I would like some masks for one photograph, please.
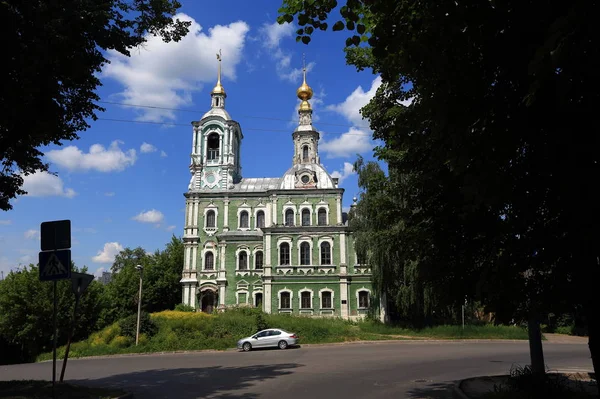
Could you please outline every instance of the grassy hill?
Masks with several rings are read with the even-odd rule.
[[[167,311],[151,314],[149,318],[154,328],[149,328],[143,323],[142,331],[151,331],[140,334],[139,345],[135,347],[135,327],[131,325],[135,320],[135,316],[107,327],[100,331],[92,334],[86,340],[72,343],[69,358],[117,354],[196,350],[224,350],[235,347],[237,340],[250,335],[261,329],[268,328],[280,328],[300,335],[300,344],[319,343],[327,343],[366,340],[405,339],[425,338],[452,339],[488,338],[493,339],[527,339],[527,331],[518,327],[496,326],[467,326],[464,330],[459,326],[440,326],[418,330],[411,330],[367,321],[353,322],[332,318],[313,318],[284,315],[269,315],[250,308],[240,308],[214,314],[174,311]],[[52,353],[45,353],[38,356],[38,361],[52,359]],[[65,347],[57,349],[58,358],[63,358]]]

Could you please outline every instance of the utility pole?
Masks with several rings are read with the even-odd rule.
[[[137,322],[136,339],[136,346],[138,345],[139,339],[140,326],[141,312],[142,289],[143,270],[143,266],[137,264],[136,268],[140,273],[139,291],[138,306]]]

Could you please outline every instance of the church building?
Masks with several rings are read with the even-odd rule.
[[[302,85],[296,90],[301,102],[299,109],[299,124],[292,133],[289,150],[292,155],[292,165],[283,176],[270,178],[242,178],[242,128],[226,110],[226,92],[221,83],[221,58],[218,54],[219,67],[217,83],[211,93],[211,107],[198,122],[194,120],[190,170],[191,178],[186,194],[186,209],[184,233],[185,260],[182,278],[182,302],[204,312],[238,306],[258,307],[269,313],[282,313],[320,317],[327,316],[355,319],[365,317],[371,301],[371,270],[365,265],[359,264],[345,214],[341,210],[344,191],[320,163],[318,147],[320,134],[312,124],[312,112],[310,101],[313,91],[306,81],[306,68]]]

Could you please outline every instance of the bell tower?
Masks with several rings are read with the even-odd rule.
[[[241,180],[241,173],[240,152],[243,135],[239,123],[233,120],[225,108],[226,93],[221,81],[221,64],[222,60],[221,51],[217,54],[218,66],[217,82],[211,93],[211,109],[197,122],[192,122],[193,128],[193,140],[190,169],[192,176],[188,189],[192,191],[205,190],[228,190],[233,188],[235,184]]]
[[[294,143],[294,155],[292,165],[315,163],[319,165],[320,161],[318,151],[319,134],[312,125],[312,109],[309,101],[313,95],[313,91],[306,81],[306,66],[303,64],[303,83],[297,90],[297,95],[301,102],[298,112],[299,116],[299,124],[292,135]]]

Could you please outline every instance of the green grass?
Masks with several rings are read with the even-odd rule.
[[[332,343],[366,340],[381,340],[418,338],[459,339],[485,338],[494,339],[527,339],[527,333],[523,328],[500,326],[467,326],[464,330],[459,326],[440,326],[418,330],[414,330],[367,321],[352,322],[336,318],[316,318],[262,314],[262,322],[256,309],[240,308],[213,315],[197,313],[169,311],[152,314],[152,319],[158,326],[158,332],[152,338],[141,334],[139,345],[135,346],[133,338],[122,336],[118,322],[92,335],[85,340],[72,344],[70,351],[70,358],[130,353],[197,350],[211,349],[216,350],[225,350],[234,347],[238,339],[251,335],[262,327],[277,327],[299,335],[301,344]],[[37,361],[49,360],[52,358],[51,352],[39,355]],[[56,350],[59,358],[64,358],[64,346]]]
[[[32,380],[15,380],[13,381],[0,381],[0,398],[23,399],[48,399],[52,398],[52,383],[48,381]],[[122,390],[95,388],[63,383],[57,383],[55,387],[56,397],[63,399],[95,399],[114,398],[126,394]]]

